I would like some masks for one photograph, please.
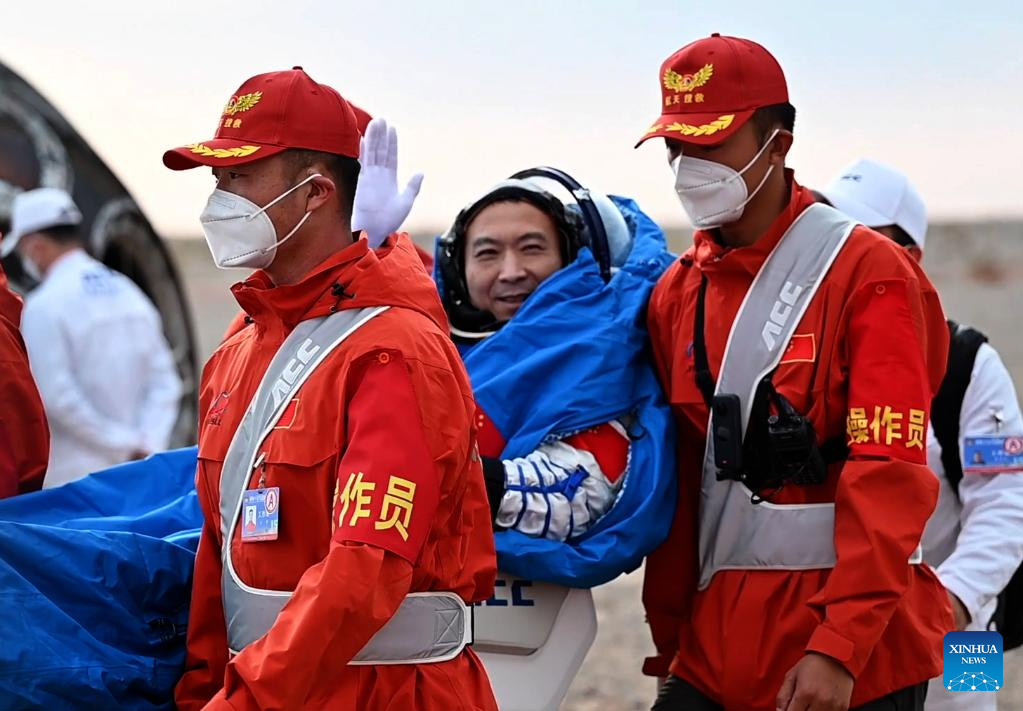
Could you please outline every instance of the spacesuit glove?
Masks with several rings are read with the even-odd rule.
[[[560,442],[552,442],[544,445],[525,457],[505,461],[505,493],[495,522],[502,527],[515,529],[527,535],[563,541],[580,535],[593,526],[600,517],[610,509],[616,499],[621,480],[613,485],[604,475],[592,454]]]

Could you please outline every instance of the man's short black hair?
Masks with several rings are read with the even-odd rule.
[[[78,243],[82,241],[78,226],[74,225],[59,225],[38,231],[53,241],[63,245]]]
[[[360,165],[357,159],[335,154],[317,151],[300,149],[289,149],[285,154],[295,177],[302,171],[317,163],[325,166],[330,177],[335,183],[337,187],[342,210],[346,215],[351,216],[356,188],[359,175]]]
[[[778,127],[789,132],[793,132],[796,112],[794,106],[787,102],[763,107],[756,109],[751,119],[760,142],[765,141],[773,130]]]

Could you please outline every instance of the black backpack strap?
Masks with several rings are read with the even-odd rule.
[[[964,398],[968,387],[979,348],[989,339],[977,330],[960,325],[950,320],[948,324],[950,331],[950,345],[946,373],[931,408],[931,422],[941,450],[941,458],[946,478],[958,497],[958,489],[963,473],[959,444],[960,432],[960,417]]]
[[[716,386],[715,381],[709,367],[704,331],[705,331],[705,302],[708,283],[706,275],[701,275],[701,281],[697,297],[693,339],[695,375],[696,383],[702,394],[707,407],[711,409]]]

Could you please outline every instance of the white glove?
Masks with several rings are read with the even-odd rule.
[[[365,230],[371,248],[376,248],[391,234],[398,230],[408,215],[419,192],[423,177],[421,173],[414,174],[400,195],[397,186],[397,138],[395,129],[388,126],[384,119],[376,118],[369,123],[361,142],[359,159],[361,168],[354,200],[352,227],[354,231]]]
[[[620,477],[613,485],[604,475],[592,454],[560,442],[544,444],[526,457],[505,461],[506,490],[495,522],[500,526],[515,529],[527,535],[563,541],[580,535],[594,525],[613,505],[625,477]]]

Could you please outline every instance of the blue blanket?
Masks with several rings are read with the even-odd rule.
[[[676,482],[674,432],[671,415],[650,361],[645,322],[646,305],[654,284],[673,259],[661,230],[629,199],[611,196],[633,234],[633,249],[623,267],[605,284],[590,250],[583,248],[575,261],[546,279],[498,333],[462,352],[477,400],[506,440],[503,459],[528,455],[548,438],[574,432],[630,414],[637,417],[626,478],[613,508],[582,536],[565,543],[525,536],[514,530],[496,534],[500,569],[514,575],[576,587],[592,587],[634,569],[668,534],[675,505]]]
[[[5,612],[0,657],[0,708],[62,710],[173,709],[172,690],[182,671],[194,554],[202,519],[193,484],[197,451],[193,448],[163,454],[100,472],[65,486],[0,501],[0,605]]]

